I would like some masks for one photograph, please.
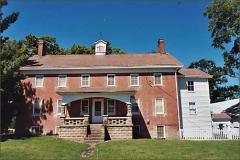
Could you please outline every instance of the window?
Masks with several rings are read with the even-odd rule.
[[[30,132],[35,135],[37,135],[41,134],[42,130],[41,132],[41,127],[39,126],[31,126],[30,128]]]
[[[109,100],[108,99],[107,104],[108,115],[115,115],[115,100]]]
[[[131,98],[132,110],[132,114],[136,114],[134,115],[139,114],[140,114],[140,100],[138,99]]]
[[[43,87],[44,80],[43,79],[43,75],[36,75],[35,80],[35,87]]]
[[[189,110],[190,114],[197,114],[196,105],[195,107],[195,102],[189,102]]]
[[[130,85],[133,86],[138,86],[139,84],[139,75],[137,74],[131,74],[130,77]]]
[[[57,103],[57,114],[60,115],[62,111],[62,109],[64,106],[62,104],[62,100],[58,100]]]
[[[67,76],[65,75],[59,75],[58,78],[58,86],[61,87],[66,87],[66,82]]]
[[[157,126],[157,138],[165,138],[165,126]]]
[[[33,116],[40,116],[41,114],[41,109],[42,101],[43,100],[37,99],[33,101]]]
[[[194,91],[194,81],[187,81],[187,85],[188,91]]]
[[[81,78],[81,86],[90,86],[90,76],[88,75],[82,75]]]
[[[163,98],[156,98],[155,102],[156,114],[164,114],[164,102]]]
[[[113,74],[108,74],[107,77],[107,85],[110,86],[115,86],[115,75]]]
[[[154,85],[162,85],[162,74],[161,73],[158,73],[154,74]]]
[[[97,52],[104,52],[104,46],[97,46]]]
[[[85,99],[81,101],[81,115],[88,115],[89,113],[89,100],[87,99]]]

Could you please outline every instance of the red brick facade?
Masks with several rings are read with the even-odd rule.
[[[162,73],[163,86],[154,86],[154,73],[139,73],[139,86],[133,87],[130,86],[130,73],[120,73],[122,74],[115,73],[116,86],[111,87],[107,86],[107,74],[90,74],[90,85],[88,88],[96,89],[101,88],[123,90],[127,90],[132,89],[136,90],[134,97],[140,100],[140,115],[133,115],[133,122],[134,126],[140,125],[140,137],[157,138],[157,126],[160,125],[165,126],[165,135],[167,139],[178,139],[178,118],[176,81],[174,72],[167,73]],[[40,125],[44,134],[48,134],[55,133],[56,128],[59,124],[60,119],[58,115],[56,115],[57,105],[57,100],[63,98],[57,92],[58,88],[58,74],[54,74],[50,75],[44,75],[44,85],[40,88],[35,88],[35,75],[31,75],[24,80],[25,88],[26,91],[24,93],[26,97],[27,106],[25,111],[17,117],[21,120],[17,122],[17,132],[22,133],[28,130],[33,125]],[[67,86],[63,89],[74,90],[81,88],[80,80],[81,74],[67,74]],[[43,100],[42,113],[44,114],[40,117],[32,117],[32,104],[31,99],[39,98]],[[76,117],[80,116],[80,100],[71,102],[71,105],[67,107],[68,116],[72,117]],[[127,109],[125,103],[116,100],[116,116],[126,116]],[[164,98],[164,114],[156,115],[155,106],[155,98]],[[89,100],[89,111],[91,115],[92,109],[92,98],[99,98],[99,97],[91,97]],[[107,101],[105,97],[100,97],[104,98],[104,114],[107,114]],[[91,116],[89,121],[91,122]]]

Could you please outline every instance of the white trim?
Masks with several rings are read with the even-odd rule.
[[[157,115],[161,115],[165,113],[165,106],[164,102],[165,104],[164,98],[160,97],[156,97],[158,98],[155,98],[155,114]],[[162,101],[162,105],[163,111],[161,112],[157,112],[157,107],[156,103],[157,105],[157,100],[158,100],[161,99]]]
[[[44,85],[44,76],[42,75],[36,75],[35,78],[35,87],[38,88],[42,88]],[[37,78],[41,78],[40,77],[42,78],[42,82],[40,86],[37,86]]]
[[[138,69],[151,68],[149,69],[158,68],[181,68],[184,66],[182,65],[146,65],[144,66],[125,66],[127,67],[123,66],[100,66],[84,67],[71,67],[67,68],[55,67],[36,68],[23,68],[25,67],[20,68],[21,71],[28,70],[79,70],[84,69],[82,70],[89,69],[93,69],[91,70],[100,69]]]
[[[84,74],[99,73],[103,74],[104,73],[108,74],[113,73],[111,74],[120,73],[128,73],[126,74],[133,73],[149,73],[162,72],[160,73],[167,72],[176,72],[176,69],[178,68],[169,68],[165,67],[167,68],[124,68],[117,68],[113,69],[109,68],[105,69],[86,69],[61,69],[57,70],[45,69],[33,69],[21,70],[21,73],[28,74],[26,75],[37,74],[45,74],[43,75],[50,74]]]
[[[155,73],[153,74],[154,82],[154,86],[163,86],[163,78],[162,73]],[[161,76],[161,84],[156,84],[156,77],[154,76],[159,75]]]
[[[133,73],[135,74],[130,74],[129,78],[130,76],[130,86],[139,86],[139,82],[140,84],[139,79],[139,74]],[[137,76],[137,84],[136,85],[132,85],[131,82],[132,76]]]
[[[85,114],[89,115],[89,99],[82,99],[81,102],[80,111],[80,115],[87,115]],[[87,101],[88,106],[87,104],[88,109],[88,113],[83,113],[82,109],[83,105],[82,101],[83,103],[83,101]]]
[[[116,101],[112,99],[107,99],[107,114],[110,115],[116,115]],[[114,112],[109,114],[108,110],[109,104],[109,102],[110,100],[114,102],[114,106],[113,106],[114,108]]]
[[[164,125],[157,125],[157,130],[156,128],[157,132],[157,138],[164,138],[165,140],[166,136],[166,126]],[[158,137],[158,127],[163,127],[163,135],[164,133],[163,137]]]
[[[37,117],[41,116],[42,110],[42,99],[36,99],[32,101],[33,106],[32,109],[32,115],[33,117]],[[37,101],[39,101],[40,113],[38,114],[35,113],[35,107],[34,104],[35,106],[35,101],[39,100]]]
[[[114,74],[107,74],[107,86],[116,86],[116,75]],[[114,84],[112,85],[110,85],[108,84],[109,80],[108,82],[109,78],[108,76],[114,76]]]
[[[92,121],[93,123],[97,123],[99,122],[97,121],[94,122],[94,117],[101,117],[101,121],[98,121],[101,122],[102,122],[102,120],[104,112],[103,113],[104,109],[104,99],[96,98],[98,99],[93,99],[92,102]],[[97,101],[101,101],[101,116],[95,116],[95,102]]]
[[[67,75],[63,74],[59,75],[58,76],[58,87],[66,87],[67,85]],[[60,77],[65,77],[65,84],[60,86]]]
[[[90,85],[91,79],[90,81],[91,77],[90,79],[90,74],[81,74],[81,87],[89,87]],[[88,76],[88,85],[83,85],[82,81],[83,81],[82,77],[84,76]]]

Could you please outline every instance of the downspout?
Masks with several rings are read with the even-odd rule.
[[[181,127],[179,126],[181,126],[180,121],[180,116],[179,103],[179,99],[178,90],[179,90],[178,86],[177,75],[177,70],[175,73],[175,79],[176,91],[177,101],[177,105],[178,119],[178,123],[179,135],[179,139],[181,139],[182,135],[181,131]]]

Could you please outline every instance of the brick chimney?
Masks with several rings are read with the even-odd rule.
[[[165,54],[166,52],[165,53],[164,39],[158,39],[158,52],[161,54]]]
[[[44,41],[41,39],[38,41],[38,56],[40,57],[45,55]]]

